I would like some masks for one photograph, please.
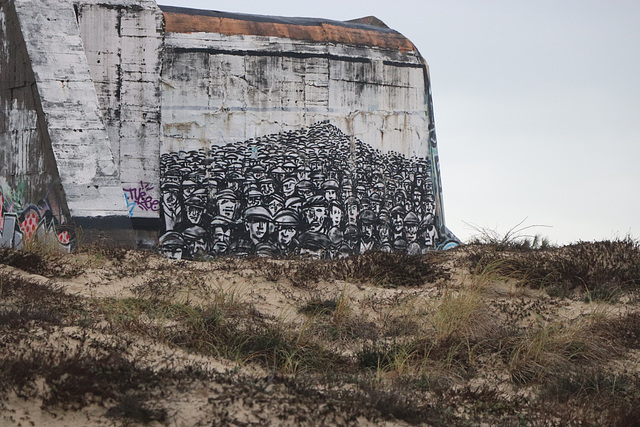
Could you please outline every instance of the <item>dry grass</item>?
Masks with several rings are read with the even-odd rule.
[[[7,405],[13,395],[36,401],[49,410],[81,411],[93,404],[105,405],[101,415],[126,424],[171,424],[179,414],[174,398],[197,389],[206,396],[200,410],[204,418],[230,424],[331,424],[394,423],[440,425],[634,425],[640,405],[640,301],[638,297],[640,254],[637,243],[628,239],[616,242],[582,243],[561,248],[537,248],[509,245],[477,244],[435,256],[411,257],[374,253],[337,262],[301,260],[229,259],[188,263],[165,260],[137,251],[95,249],[68,256],[2,251],[0,262],[17,269],[0,268],[0,405]],[[66,288],[89,274],[73,270],[82,265],[101,279],[74,296]],[[106,290],[121,282],[126,284],[110,297]],[[50,278],[37,281],[19,270]],[[215,362],[227,370],[209,368]]]

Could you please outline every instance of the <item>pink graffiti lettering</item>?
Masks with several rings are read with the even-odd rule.
[[[148,192],[154,189],[154,188],[151,184],[140,181],[138,187],[124,189],[128,207],[131,206],[130,213],[132,215],[133,210],[136,206],[145,211],[159,211],[159,200],[155,199],[146,192]]]

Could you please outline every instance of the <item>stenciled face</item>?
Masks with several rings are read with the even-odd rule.
[[[202,215],[204,210],[202,207],[196,206],[187,206],[186,208],[187,218],[191,223],[195,224],[199,224],[202,218]]]
[[[193,193],[196,189],[196,185],[184,185],[183,183],[183,193],[185,200],[193,194]]]
[[[401,214],[397,214],[393,216],[393,227],[395,232],[399,232],[402,230],[404,223],[404,219],[402,215]]]
[[[218,201],[217,205],[219,214],[229,219],[233,219],[235,212],[237,203],[233,200],[229,199],[223,199]]]
[[[371,224],[362,224],[361,229],[362,236],[364,240],[369,240],[373,239],[373,225]]]
[[[162,255],[171,259],[179,260],[182,259],[183,252],[183,248],[179,246],[173,246],[169,245],[171,246],[162,246],[160,250],[160,251]]]
[[[282,186],[284,197],[289,197],[293,195],[295,191],[295,180],[291,179],[290,179],[286,181],[285,181]]]
[[[325,199],[330,202],[330,201],[338,199],[337,198],[337,191],[334,189],[326,189],[325,192]]]
[[[342,188],[341,193],[342,199],[345,200],[349,198],[352,194],[352,191],[350,187],[348,186],[346,186]]]
[[[258,206],[261,204],[261,196],[257,195],[258,196],[254,196],[248,197],[247,202],[247,207],[251,207]]]
[[[327,215],[327,209],[322,206],[314,206],[306,209],[305,212],[310,231],[317,232],[321,231],[324,225]]]
[[[178,211],[179,207],[178,190],[172,191],[165,191],[162,193],[163,203],[164,209],[166,213],[174,213]]]
[[[428,247],[432,247],[435,245],[437,238],[437,232],[435,226],[431,223],[427,228],[423,234],[424,238],[425,244]]]
[[[357,223],[357,219],[359,212],[359,208],[357,204],[352,204],[347,207],[348,216],[348,220],[349,224],[355,225]]]
[[[433,215],[435,212],[435,203],[432,202],[434,201],[428,200],[425,204],[425,210],[427,214],[429,214]]]
[[[268,208],[271,214],[274,215],[283,207],[283,203],[277,200],[278,199],[274,199],[269,202]]]
[[[198,239],[192,241],[188,243],[189,249],[192,256],[192,257],[197,258],[201,256],[207,252],[207,247],[205,242],[204,239]]]
[[[342,220],[343,214],[342,210],[337,206],[332,206],[331,208],[330,217],[332,224],[332,226],[337,227],[339,226]]]
[[[230,240],[230,236],[231,232],[230,228],[228,228],[217,226],[214,230],[213,237],[214,235],[214,244],[224,244],[225,246],[229,244]]]
[[[381,242],[387,242],[389,239],[389,228],[388,226],[385,222],[384,224],[380,224],[378,227],[378,232],[379,238]]]
[[[275,190],[274,187],[273,183],[269,182],[261,185],[261,190],[264,195],[269,195],[273,194]]]
[[[406,235],[407,241],[412,242],[416,241],[417,240],[418,230],[418,225],[407,225],[406,228]]]
[[[294,236],[296,235],[296,231],[295,227],[289,226],[282,226],[278,232],[277,239],[279,244],[283,247],[290,245]]]
[[[255,243],[259,242],[263,240],[267,232],[268,226],[268,222],[260,219],[255,219],[248,223],[247,225],[251,240]]]

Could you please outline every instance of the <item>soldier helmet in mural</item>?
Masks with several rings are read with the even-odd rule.
[[[184,244],[184,240],[181,234],[173,231],[169,231],[160,236],[159,241],[159,247],[182,247]]]
[[[203,239],[207,236],[207,231],[203,227],[199,226],[193,226],[185,229],[182,233],[184,239],[187,243],[191,241]]]
[[[323,207],[327,208],[328,207],[328,203],[326,199],[322,196],[317,195],[311,197],[304,203],[303,208],[305,209],[313,207]]]
[[[321,188],[324,190],[330,189],[337,190],[339,189],[339,185],[338,185],[337,181],[330,179],[325,181],[324,181]]]
[[[161,191],[163,192],[178,191],[180,190],[180,186],[177,182],[173,181],[165,181],[161,186]]]
[[[359,220],[361,224],[367,224],[367,225],[376,223],[376,215],[372,210],[366,209],[368,210],[363,210],[359,215]]]
[[[237,200],[237,196],[236,195],[232,190],[228,189],[224,189],[216,194],[216,199],[219,200],[231,200],[235,201]]]
[[[399,205],[394,207],[393,207],[390,212],[390,214],[392,218],[397,216],[399,215],[403,217],[406,215],[406,212],[404,207]]]
[[[185,206],[191,206],[204,209],[206,205],[205,199],[199,196],[194,195],[185,200]]]
[[[357,228],[355,226],[351,225],[347,225],[345,228],[344,233],[344,238],[347,239],[357,239],[359,236],[359,232]]]
[[[345,202],[345,206],[354,205],[360,206],[360,202],[358,198],[354,196],[349,196]]]
[[[286,175],[282,180],[282,182],[283,184],[290,181],[294,181],[297,182],[297,178],[293,175]]]
[[[314,252],[319,251],[323,251],[327,249],[331,246],[331,242],[329,238],[323,233],[313,232],[309,231],[301,234],[299,238],[299,247],[301,250],[301,255],[303,250],[313,251]]]
[[[265,207],[261,206],[253,206],[245,210],[244,215],[245,220],[250,222],[253,221],[263,221],[272,222],[272,217],[269,211]]]
[[[403,238],[399,238],[395,240],[394,239],[393,245],[392,245],[395,250],[399,251],[406,252],[406,251],[408,247],[408,242]]]
[[[297,183],[297,187],[298,189],[301,193],[306,192],[310,192],[315,193],[316,187],[311,181],[307,180],[302,180]]]
[[[181,234],[177,232],[172,231],[168,231],[162,235],[159,239],[159,244],[158,246],[159,250],[163,255],[173,259],[182,259],[183,253],[185,247],[185,243],[183,238]]]
[[[305,200],[302,198],[297,196],[293,196],[286,199],[285,204],[285,208],[293,209],[295,208],[299,208]]]
[[[283,209],[277,213],[274,218],[275,223],[280,226],[290,226],[297,227],[299,224],[299,219],[298,214],[294,211],[290,209]]]
[[[420,221],[417,215],[413,212],[408,212],[405,217],[404,220],[404,224],[408,226],[417,226],[420,222]]]
[[[247,193],[247,198],[251,199],[254,198],[259,198],[263,196],[263,194],[257,187],[253,186],[251,187],[250,187]]]

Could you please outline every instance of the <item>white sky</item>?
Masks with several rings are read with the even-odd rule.
[[[371,0],[367,2],[347,0],[323,0],[318,2],[237,0],[230,2],[198,0],[159,0],[159,4],[267,15],[315,17],[342,20],[374,15],[410,39],[429,63],[440,159],[446,224],[463,242],[476,233],[470,224],[504,233],[526,218],[525,225],[541,224],[547,227],[529,229],[526,233],[540,234],[559,244],[583,240],[597,240],[640,235],[640,0],[447,0]]]

